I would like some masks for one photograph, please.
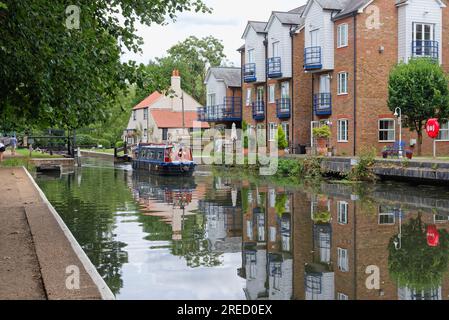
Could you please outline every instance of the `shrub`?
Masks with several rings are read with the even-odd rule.
[[[77,134],[76,137],[76,142],[77,146],[88,147],[93,147],[97,146],[97,140],[89,135],[85,134]]]
[[[283,176],[298,177],[299,177],[301,170],[301,166],[300,162],[296,160],[286,159],[279,159],[278,164],[278,174]]]
[[[98,139],[97,142],[97,146],[98,146],[102,145],[101,146],[106,149],[111,147],[111,142],[110,144],[109,140],[103,139]]]
[[[317,128],[315,128],[313,130],[313,136],[319,138],[329,138],[331,135],[331,131],[329,127],[330,126],[325,125]]]
[[[317,178],[322,176],[321,165],[321,159],[317,157],[308,157],[303,160],[302,174],[303,176],[313,178]]]
[[[248,140],[247,129],[247,125],[246,121],[243,121],[242,124],[243,138],[244,136],[243,144],[243,146],[246,150],[248,147]]]
[[[282,126],[278,126],[278,130],[276,133],[276,140],[278,147],[279,150],[283,150],[288,147],[288,142],[286,136],[285,138],[285,133],[283,128],[282,130]]]
[[[372,172],[372,168],[375,162],[376,151],[373,147],[372,149],[363,150],[360,155],[358,164],[354,167],[348,177],[350,180],[357,181],[371,181],[376,179],[376,175]]]
[[[119,141],[115,143],[115,147],[117,148],[121,148],[124,147],[124,141]]]

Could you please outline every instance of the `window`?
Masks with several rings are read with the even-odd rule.
[[[144,138],[147,139],[148,135],[148,130],[146,129],[144,129]]]
[[[247,236],[249,240],[253,240],[253,225],[251,220],[247,220],[246,223],[247,231],[246,229]]]
[[[282,82],[281,85],[281,98],[286,99],[288,99],[290,97],[289,82]]]
[[[338,248],[337,250],[338,260],[338,269],[343,272],[347,272],[349,271],[349,267],[348,254],[347,249]]]
[[[317,274],[308,274],[310,275],[306,275],[306,292],[308,292],[314,294],[321,294],[322,290],[322,276]]]
[[[148,108],[145,108],[144,111],[144,120],[147,120],[148,118]]]
[[[378,224],[381,225],[394,225],[395,223],[395,219],[396,213],[400,210],[390,206],[381,205],[380,207],[379,205],[379,215]]]
[[[254,63],[255,59],[254,61],[254,49],[250,49],[249,51],[248,49],[248,63]]]
[[[346,72],[342,72],[338,73],[338,95],[348,94],[348,73]]]
[[[252,102],[252,90],[251,88],[247,88],[246,97],[246,104],[247,106],[251,106]]]
[[[133,120],[136,121],[136,112],[137,114],[136,110],[133,110]]]
[[[277,124],[275,123],[269,123],[269,141],[274,141],[276,136],[277,126]]]
[[[214,93],[210,93],[209,95],[208,93],[207,100],[207,106],[215,106],[216,104],[216,94]]]
[[[276,242],[276,228],[274,227],[270,227],[270,232],[269,236],[270,238],[270,242]]]
[[[347,295],[343,293],[337,293],[337,300],[349,300],[349,299],[348,295]]]
[[[275,42],[273,42],[272,47],[273,52],[272,53],[272,57],[280,57],[279,46],[279,41]]]
[[[449,141],[449,120],[447,119],[445,119],[440,121],[440,131],[437,140],[442,141]]]
[[[168,139],[168,130],[167,128],[163,128],[162,131],[162,139],[163,141],[167,141]]]
[[[275,84],[271,84],[269,87],[269,103],[275,103]]]
[[[337,204],[337,219],[339,224],[347,224],[348,222],[348,203],[344,201],[339,201]]]
[[[348,120],[346,119],[341,119],[343,120],[338,120],[337,125],[337,136],[338,142],[348,142]]]
[[[274,189],[270,189],[269,192],[269,200],[270,206],[271,208],[275,208],[276,200],[276,191]]]
[[[384,142],[394,142],[395,140],[395,120],[393,119],[383,119],[379,120],[379,141]]]
[[[339,48],[348,46],[348,24],[342,24],[337,27],[337,47]]]

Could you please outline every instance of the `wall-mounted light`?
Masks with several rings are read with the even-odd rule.
[[[381,54],[385,51],[385,50],[384,46],[380,46],[378,50],[380,55]]]

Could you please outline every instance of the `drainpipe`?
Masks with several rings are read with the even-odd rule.
[[[356,114],[357,108],[357,55],[357,37],[356,39],[357,31],[357,12],[354,12],[353,17],[353,26],[354,24],[353,30],[354,52],[354,58],[353,56],[354,61],[353,66],[354,66],[353,77],[353,112],[353,121],[354,125],[353,132],[353,154],[355,157],[356,153],[356,143],[357,133],[356,135],[357,129],[357,117],[356,119],[357,113]]]
[[[265,83],[264,87],[265,101],[265,119],[266,129],[265,127],[266,135],[266,146],[268,149],[269,141],[269,137],[268,116],[268,70],[267,66],[268,50],[268,36],[269,35],[265,34],[265,38],[263,42],[265,49],[265,55],[264,59],[265,67]],[[256,91],[257,93],[257,89],[256,87]]]
[[[290,96],[291,104],[290,108],[291,116],[291,129],[290,129],[292,133],[290,136],[291,136],[292,144],[291,148],[293,152],[295,146],[295,142],[294,111],[294,96],[295,98],[294,92],[295,94],[294,87],[295,83],[294,82],[294,37],[294,31],[296,27],[292,26],[290,27],[291,47],[291,78],[291,98]]]

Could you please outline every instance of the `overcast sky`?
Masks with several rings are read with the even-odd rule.
[[[248,20],[267,21],[272,11],[287,11],[305,4],[307,0],[203,0],[208,6],[213,8],[213,14],[191,13],[184,13],[178,16],[177,22],[164,26],[153,26],[149,27],[143,26],[138,27],[138,34],[144,39],[143,54],[137,55],[133,53],[127,53],[122,58],[124,61],[131,60],[146,64],[151,59],[166,55],[166,49],[192,35],[199,37],[203,37],[211,35],[223,41],[225,48],[225,53],[228,60],[238,66],[240,65],[240,60],[239,55],[236,50],[244,43],[241,37]]]

